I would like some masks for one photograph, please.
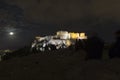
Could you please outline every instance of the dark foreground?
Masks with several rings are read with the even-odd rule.
[[[71,50],[63,50],[61,51],[43,52],[41,53],[28,55],[23,57],[17,57],[7,60],[0,62],[0,80],[120,80],[120,59],[115,59],[109,60],[106,55],[106,52],[104,52],[104,55],[102,60],[91,60],[85,61],[85,51],[75,52]]]

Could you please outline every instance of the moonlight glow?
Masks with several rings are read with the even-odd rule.
[[[10,32],[9,35],[14,35],[14,32]]]

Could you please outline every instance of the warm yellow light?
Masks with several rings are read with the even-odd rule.
[[[84,37],[85,35],[85,33],[80,33],[80,37]]]
[[[60,35],[68,34],[68,32],[66,31],[58,31],[57,33],[58,37]]]
[[[85,33],[80,33],[80,34],[79,38],[82,39],[87,39],[87,35],[86,37]]]
[[[73,39],[75,39],[79,38],[79,33],[77,33],[71,32],[73,33],[68,33],[70,34],[70,38]]]
[[[66,40],[66,45],[69,46],[71,45],[71,41],[70,40]]]
[[[66,31],[58,31],[57,34],[58,38],[63,39],[69,39],[70,37],[69,33]]]

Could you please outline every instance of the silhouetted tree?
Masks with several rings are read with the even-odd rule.
[[[109,52],[109,57],[112,58],[116,57],[120,57],[120,30],[115,33],[116,39],[116,41],[110,49]]]
[[[86,43],[86,49],[87,55],[86,59],[101,59],[102,58],[102,54],[104,46],[104,42],[101,38],[97,37],[99,36],[95,34],[97,33],[95,33],[90,36],[92,37],[88,37],[88,39]]]

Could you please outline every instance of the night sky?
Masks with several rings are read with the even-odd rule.
[[[14,49],[22,47],[31,43],[34,37],[38,35],[43,36],[51,34],[55,34],[56,31],[61,30],[65,30],[79,32],[84,31],[88,33],[93,32],[98,32],[99,36],[108,42],[112,42],[114,40],[114,36],[113,34],[116,30],[120,29],[120,0],[0,0],[0,36],[1,34],[0,43],[0,49]],[[9,35],[9,32],[12,32],[10,31],[14,32],[14,35],[12,36]]]

